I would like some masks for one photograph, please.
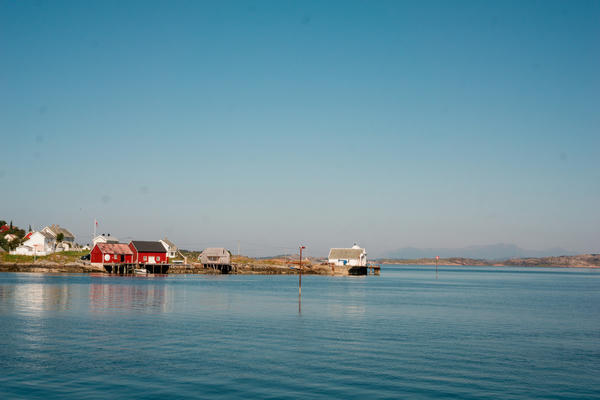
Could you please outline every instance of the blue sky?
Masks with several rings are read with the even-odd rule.
[[[89,241],[94,217],[100,221],[99,230],[126,239],[157,239],[167,236],[186,249],[222,245],[253,255],[295,251],[299,242],[307,245],[309,255],[326,255],[327,248],[361,243],[375,256],[400,247],[457,247],[504,242],[536,249],[560,247],[575,251],[600,252],[600,129],[600,3],[596,1],[408,2],[264,2],[130,1],[66,2],[1,0],[0,5],[0,158],[0,217],[26,227],[58,223],[72,229],[82,243]]]

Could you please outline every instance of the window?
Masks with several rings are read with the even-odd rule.
[[[143,256],[143,261],[147,261],[147,256]]]

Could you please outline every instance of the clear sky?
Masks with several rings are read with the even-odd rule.
[[[329,247],[349,246],[356,240],[374,256],[401,247],[457,247],[505,242],[536,250],[558,246],[575,251],[600,253],[600,1],[414,1],[297,1],[209,2],[192,1],[0,1],[0,218],[39,228],[55,222],[72,230],[82,243],[89,242],[95,217],[100,229],[124,240],[170,238],[182,248],[196,249],[222,245],[255,256],[290,252],[305,243],[309,255],[325,255]]]

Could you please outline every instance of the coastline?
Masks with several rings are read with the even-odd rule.
[[[35,261],[23,256],[5,256],[0,258],[0,272],[63,273],[81,273],[110,274],[101,266],[93,265],[86,261],[81,261],[79,253],[57,253],[46,257],[39,258]],[[491,267],[569,268],[583,268],[596,269],[600,268],[600,254],[583,254],[585,255],[536,258],[516,258],[505,260],[488,260],[456,257],[439,259],[436,264],[440,266]],[[285,258],[256,259],[242,256],[233,256],[230,274],[245,275],[296,275],[300,273],[298,262]],[[333,267],[322,259],[309,258],[303,261],[302,274],[307,275],[319,275],[332,276],[365,275],[368,271],[365,266],[359,270],[345,266],[339,266]],[[194,262],[185,264],[171,264],[167,274],[221,274],[221,271],[210,268],[205,268],[199,263]],[[417,259],[378,259],[373,261],[380,265],[397,265],[430,266],[436,265],[435,258],[421,258]]]
[[[75,262],[62,264],[46,262],[25,263],[5,262],[0,262],[0,272],[29,273],[90,273],[111,275],[104,268],[83,263]],[[286,265],[258,263],[254,264],[233,264],[232,271],[228,274],[237,275],[298,275],[301,271],[297,268],[291,268]],[[303,266],[302,273],[304,275],[347,276],[353,274],[348,267],[336,267],[333,269],[328,265],[317,264],[317,265],[308,264]],[[178,275],[183,274],[194,274],[221,275],[220,271],[209,268],[205,268],[200,264],[190,264],[186,265],[172,265],[169,269],[168,274]]]
[[[58,264],[40,263],[30,264],[18,263],[0,263],[0,273],[37,273],[60,274],[66,273],[101,274],[112,275],[103,268],[79,263]],[[232,271],[228,274],[235,275],[299,275],[299,269],[276,265],[234,265]],[[575,264],[569,265],[518,265],[498,263],[494,264],[437,263],[441,267],[454,267],[458,266],[473,267],[511,267],[534,268],[560,268],[575,269],[579,268],[594,269],[600,269],[600,265],[579,265]],[[193,265],[180,265],[169,268],[168,275],[181,275],[185,274],[200,275],[221,275],[220,271]],[[353,275],[346,268],[336,267],[336,271],[331,271],[330,267],[317,265],[303,268],[302,275],[347,276]],[[381,265],[422,266],[433,266],[436,262],[426,262],[414,263],[407,259],[406,262],[382,262]]]
[[[600,254],[584,254],[573,256],[560,256],[533,258],[513,258],[506,260],[492,260],[465,258],[460,257],[444,258],[440,259],[437,263],[441,266],[482,266],[505,267],[527,267],[550,268],[600,268]],[[419,259],[380,259],[377,261],[383,265],[436,265],[436,258],[421,258]]]

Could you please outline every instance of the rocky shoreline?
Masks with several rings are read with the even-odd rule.
[[[585,255],[536,258],[517,258],[499,262],[493,261],[464,258],[455,258],[439,259],[438,266],[494,266],[498,267],[507,266],[530,267],[571,268],[600,268],[600,254],[587,254]],[[35,262],[0,262],[0,272],[53,273],[107,273],[103,268],[79,261],[62,263],[44,260],[39,260]],[[258,260],[253,261],[233,263],[230,274],[250,275],[295,275],[300,273],[297,265],[293,266],[278,262],[262,262]],[[333,267],[325,263],[309,262],[303,266],[302,273],[308,275],[344,276],[358,274],[348,267]],[[204,267],[200,264],[193,263],[185,265],[171,265],[168,274],[221,274],[221,271]],[[436,265],[436,259],[426,259],[404,260],[386,259],[377,261],[383,265]],[[363,270],[358,273],[364,275]]]
[[[62,264],[50,262],[22,263],[10,263],[4,262],[0,264],[0,272],[46,273],[93,273],[108,274],[104,268],[77,262]],[[230,274],[249,275],[295,275],[300,273],[298,268],[291,268],[285,265],[280,265],[256,263],[248,263],[246,264],[233,264]],[[314,275],[347,276],[352,274],[348,267],[337,267],[333,269],[328,265],[309,265],[303,266],[302,273],[306,275]],[[200,264],[190,264],[188,265],[172,265],[169,269],[169,274],[221,274],[221,271],[209,268],[205,268]]]

